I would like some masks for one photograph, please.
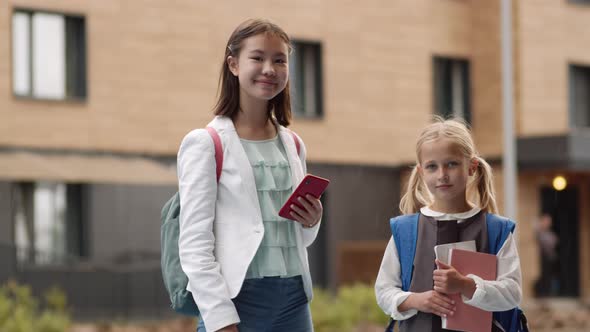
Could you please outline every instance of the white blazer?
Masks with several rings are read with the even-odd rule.
[[[223,149],[223,167],[218,185],[216,181],[214,146],[211,137],[205,129],[196,129],[187,134],[181,144],[178,154],[178,173],[181,208],[180,215],[179,253],[181,266],[188,277],[188,290],[192,293],[208,331],[215,331],[226,326],[240,321],[236,310],[231,299],[238,295],[248,268],[263,238],[264,229],[253,171],[231,119],[223,116],[217,116],[208,125],[217,130],[221,140]],[[295,189],[306,173],[305,155],[306,151],[305,146],[301,140],[299,157],[292,134],[285,128],[279,125],[279,136],[285,148]],[[308,299],[312,299],[312,285],[306,249],[314,240],[320,225],[310,228],[305,228],[299,225],[296,233],[297,247],[303,270],[302,279]]]

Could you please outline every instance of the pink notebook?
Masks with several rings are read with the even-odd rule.
[[[450,296],[455,302],[457,308],[453,316],[447,316],[446,322],[443,321],[442,328],[461,331],[476,332],[490,332],[492,325],[492,312],[485,311],[462,302],[461,294],[454,294]],[[485,280],[495,280],[497,272],[497,259],[495,255],[458,249],[451,249],[449,255],[450,264],[459,272],[463,275],[474,274]]]

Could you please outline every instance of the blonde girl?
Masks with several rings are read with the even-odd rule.
[[[416,164],[411,173],[407,190],[400,203],[401,216],[391,220],[392,237],[386,249],[376,282],[375,288],[378,304],[393,320],[400,322],[400,331],[442,331],[440,318],[453,315],[456,307],[449,294],[460,293],[465,303],[488,311],[499,312],[515,308],[521,300],[521,274],[519,258],[513,235],[514,223],[498,216],[491,167],[476,151],[470,131],[463,121],[456,119],[445,120],[437,117],[434,122],[424,128],[416,143]],[[477,251],[496,254],[498,259],[497,278],[493,281],[483,280],[475,275],[462,275],[451,266],[435,260],[434,245],[442,244],[475,239]],[[502,318],[494,316],[497,321],[489,328],[493,331],[499,330]],[[413,255],[408,255],[408,248],[413,248]],[[494,247],[497,241],[499,248]]]

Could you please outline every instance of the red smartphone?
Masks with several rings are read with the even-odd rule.
[[[309,174],[307,174],[295,190],[291,195],[287,201],[282,207],[279,212],[279,216],[288,219],[294,218],[290,214],[291,210],[290,206],[293,204],[301,208],[303,208],[301,204],[297,200],[300,196],[304,197],[308,194],[318,199],[323,193],[327,187],[330,181],[327,179],[316,176]]]

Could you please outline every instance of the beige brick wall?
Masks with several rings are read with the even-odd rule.
[[[475,8],[473,12],[472,23],[472,61],[471,65],[472,75],[472,110],[474,139],[479,152],[485,156],[499,156],[502,152],[502,146],[498,138],[502,135],[501,82],[501,66],[499,1],[473,1]]]
[[[583,33],[587,28],[590,17],[590,6],[573,4],[568,1],[540,0],[517,0],[519,28],[518,33],[519,62],[518,73],[520,80],[518,89],[520,93],[520,101],[519,120],[520,126],[519,135],[526,136],[552,135],[567,133],[569,124],[568,106],[568,63],[579,63],[590,65],[590,35]]]
[[[471,61],[473,118],[476,143],[485,156],[501,155],[501,101],[499,1],[472,1],[408,0],[392,2],[372,0],[364,3],[326,1],[280,2],[257,0],[248,2],[224,1],[208,4],[186,0],[172,3],[160,1],[114,1],[86,2],[26,0],[7,0],[0,4],[0,113],[0,145],[169,154],[174,154],[182,136],[192,128],[203,126],[211,116],[223,46],[235,25],[249,17],[267,16],[281,25],[295,38],[317,40],[323,42],[325,115],[324,120],[296,120],[294,126],[310,147],[309,156],[312,161],[393,165],[413,160],[413,140],[432,113],[432,55],[464,57]],[[590,63],[590,37],[579,33],[590,18],[590,8],[554,0],[521,0],[514,5],[517,121],[520,135],[550,135],[567,132],[567,62]],[[15,7],[78,13],[86,15],[88,35],[88,101],[81,103],[18,100],[11,96],[11,10]]]
[[[204,13],[198,2],[180,1],[173,4],[161,1],[111,1],[83,2],[61,1],[1,1],[0,6],[1,63],[0,108],[0,144],[37,147],[174,154],[181,138],[190,128],[203,126],[208,118],[216,89],[219,53],[223,48],[223,37],[231,32],[230,27],[217,23],[212,13]],[[10,16],[13,7],[80,13],[86,16],[88,55],[88,100],[82,103],[64,102],[47,102],[35,100],[19,100],[12,97],[10,58]]]
[[[282,26],[295,38],[318,40],[323,42],[325,115],[324,120],[296,120],[294,126],[309,146],[309,158],[314,161],[393,165],[413,160],[413,141],[432,113],[432,55],[465,57],[472,61],[474,120],[476,124],[476,138],[485,153],[499,154],[499,148],[492,137],[499,129],[497,67],[489,63],[497,62],[498,52],[489,40],[497,40],[497,2],[421,1],[370,1],[363,4],[308,1],[302,3],[259,1],[247,2],[223,1],[210,6],[188,0],[173,2],[116,1],[86,2],[25,0],[10,0],[0,3],[0,60],[0,96],[0,115],[5,120],[0,123],[0,145],[169,154],[174,154],[183,135],[191,129],[207,123],[214,100],[223,45],[234,27],[245,18],[259,16],[269,17]],[[20,100],[12,98],[10,58],[10,13],[14,6],[85,14],[88,33],[88,101],[81,103]]]

